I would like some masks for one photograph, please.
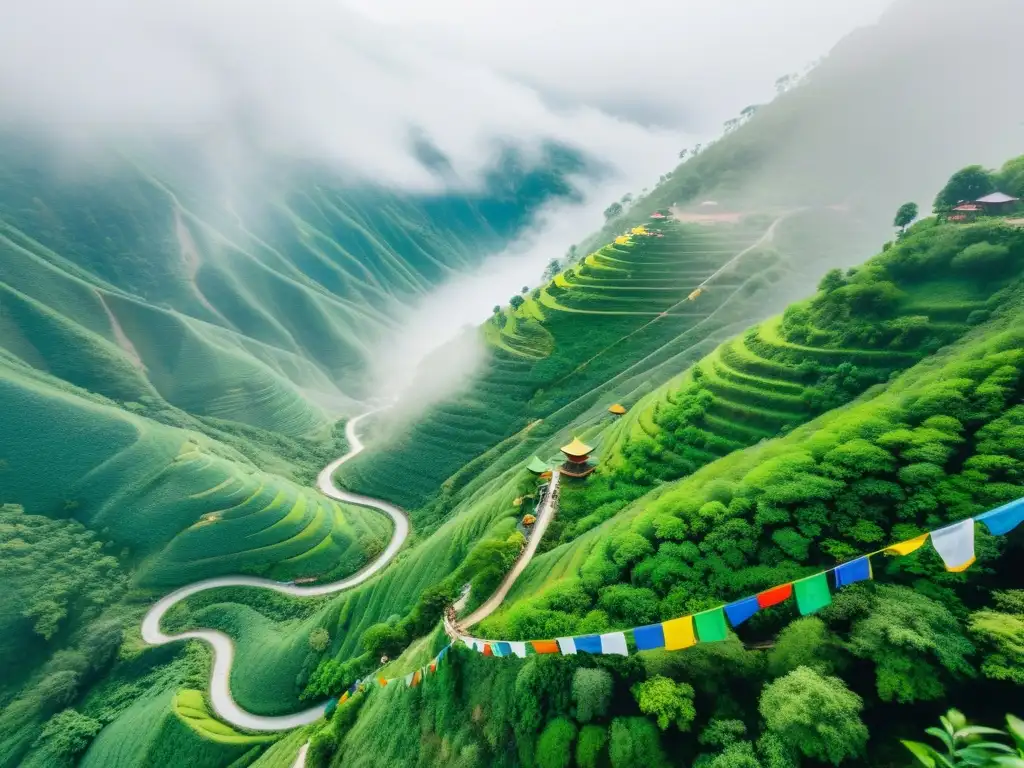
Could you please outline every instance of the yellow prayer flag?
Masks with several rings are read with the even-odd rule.
[[[969,560],[960,565],[952,567],[947,567],[947,571],[957,573],[965,571],[972,565],[976,562],[976,558],[972,556]]]
[[[696,645],[696,637],[694,632],[692,615],[672,620],[662,623],[666,650],[676,650]]]
[[[922,547],[928,539],[929,534],[926,533],[912,539],[887,547],[883,552],[888,555],[897,555],[901,556],[909,554]]]

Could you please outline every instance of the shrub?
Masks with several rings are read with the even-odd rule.
[[[586,725],[580,730],[576,750],[576,764],[581,768],[605,768],[608,762],[607,746],[608,742],[608,731],[603,725]]]
[[[642,766],[652,768],[666,764],[666,758],[661,748],[659,732],[652,722],[643,717],[627,717],[625,718],[616,718],[612,723],[610,731],[609,748],[612,768],[635,768]]]
[[[536,758],[539,768],[568,768],[572,763],[572,746],[576,736],[577,728],[571,721],[565,718],[556,718],[549,722],[542,733],[537,744]]]
[[[678,683],[664,676],[658,675],[634,686],[632,692],[641,712],[655,716],[659,728],[664,731],[673,723],[682,731],[688,731],[696,715],[696,711],[693,704],[694,690],[692,686],[686,683]]]

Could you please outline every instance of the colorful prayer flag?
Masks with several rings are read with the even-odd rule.
[[[803,616],[813,613],[829,605],[832,601],[826,571],[798,581],[793,584],[799,611]]]
[[[973,518],[969,518],[931,533],[932,544],[942,559],[948,571],[959,572],[966,570],[975,560],[974,535],[974,522]]]
[[[437,661],[432,661],[429,667],[429,671],[432,673],[436,673],[437,667]]]
[[[503,657],[510,656],[512,652],[509,642],[500,641],[495,644],[495,655]]]
[[[560,649],[558,644],[556,641],[548,640],[546,641],[532,641],[531,644],[536,654],[544,654],[559,653]]]
[[[494,655],[491,643],[483,642],[483,656],[492,656]]]
[[[724,610],[732,626],[735,627],[744,622],[760,610],[760,605],[757,597],[748,597],[725,606]]]
[[[1024,521],[1024,498],[1022,498],[985,513],[975,518],[978,522],[983,522],[993,535],[1003,535],[1011,531]]]
[[[573,655],[577,652],[574,639],[570,637],[566,638],[557,638],[558,646],[562,655]]]
[[[685,648],[696,644],[696,639],[693,628],[693,616],[688,616],[661,623],[665,639],[665,649],[674,650]]]
[[[728,636],[728,631],[722,607],[694,615],[694,620],[697,636],[700,642],[713,642],[726,640]]]
[[[929,534],[925,533],[911,539],[889,546],[883,552],[888,555],[903,556],[911,553],[922,547],[927,541]]]
[[[769,589],[758,594],[756,598],[760,608],[767,608],[778,604],[787,600],[792,596],[794,586],[790,583]]]
[[[385,688],[389,681],[385,678],[380,676],[377,680],[380,686]]]
[[[422,679],[422,670],[416,670],[413,674],[411,685],[414,687],[420,683]]]
[[[613,632],[600,635],[600,649],[602,654],[628,656],[628,651],[624,632]]]
[[[509,642],[510,649],[513,654],[520,658],[525,658],[527,654],[526,647],[526,643],[522,642]]]
[[[646,650],[659,649],[665,647],[665,636],[661,624],[657,624],[634,628],[633,630],[634,640],[637,646],[638,650]]]
[[[872,573],[870,559],[867,555],[853,561],[837,566],[834,571],[836,587],[839,588],[861,581],[872,579]]]
[[[342,695],[339,700],[339,704],[343,704],[349,699],[350,695],[347,691],[342,694]]]
[[[576,651],[597,654],[601,654],[601,641],[599,635],[587,635],[583,636],[578,636],[573,638]]]
[[[409,673],[404,677],[404,681],[407,687],[411,687],[413,683],[413,673]]]

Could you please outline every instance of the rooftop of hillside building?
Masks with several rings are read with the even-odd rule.
[[[586,457],[594,449],[581,441],[576,436],[570,443],[560,449],[565,455],[572,457]]]

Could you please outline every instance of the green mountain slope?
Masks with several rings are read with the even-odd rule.
[[[512,153],[495,169],[480,192],[463,196],[403,196],[372,188],[346,189],[335,179],[283,168],[273,182],[253,180],[242,194],[210,195],[211,183],[184,161],[179,168],[164,158],[145,166],[115,155],[71,174],[54,164],[45,147],[7,136],[0,143],[0,346],[35,367],[124,403],[154,396],[194,414],[236,421],[295,437],[324,434],[333,414],[365,395],[367,358],[375,342],[396,325],[406,303],[512,240],[539,204],[572,191],[564,177],[581,169],[580,161],[567,152],[552,150],[537,168],[523,168]]]
[[[1024,458],[1020,442],[1024,396],[1024,232],[998,223],[961,226],[928,221],[850,276],[830,276],[818,296],[792,306],[779,321],[738,337],[692,368],[715,399],[740,398],[738,389],[707,383],[724,356],[744,375],[742,407],[780,414],[780,396],[810,391],[810,380],[797,375],[845,360],[884,359],[884,379],[851,402],[785,434],[713,460],[686,478],[652,486],[611,518],[533,560],[498,612],[471,632],[479,638],[532,639],[611,631],[705,610],[1024,496]],[[826,747],[849,765],[905,764],[898,739],[943,700],[969,701],[974,715],[1013,710],[1020,691],[1004,671],[1016,641],[984,628],[1016,626],[1021,583],[1015,572],[1020,536],[993,537],[978,530],[978,563],[965,573],[948,573],[930,547],[902,559],[875,558],[873,583],[836,592],[833,606],[815,617],[798,618],[794,607],[763,611],[723,641],[674,652],[654,651],[622,658],[586,655],[493,659],[457,647],[453,660],[417,689],[375,691],[320,731],[325,765],[368,765],[370,754],[403,766],[456,754],[468,765],[543,765],[552,751],[581,766],[585,728],[598,761],[642,754],[650,765],[814,765]],[[641,424],[679,384],[648,395],[625,420],[594,426],[585,436],[604,450],[623,443],[631,430],[650,426],[654,442],[668,430],[664,420]],[[561,515],[573,506],[571,495],[599,487],[626,460],[640,467],[668,461],[658,455],[638,457],[624,450],[583,483],[564,485]],[[919,333],[907,358],[899,340],[909,317],[929,306],[943,319],[909,323]],[[1007,245],[997,260],[978,270],[973,244],[995,240]],[[863,299],[888,281],[900,286],[887,310]],[[814,702],[849,701],[845,714],[819,712]],[[815,725],[827,721],[846,735],[817,739]],[[737,343],[755,339],[743,358],[730,357]],[[695,414],[696,431],[711,432],[718,426]],[[654,725],[658,714],[668,713],[664,729]]]

